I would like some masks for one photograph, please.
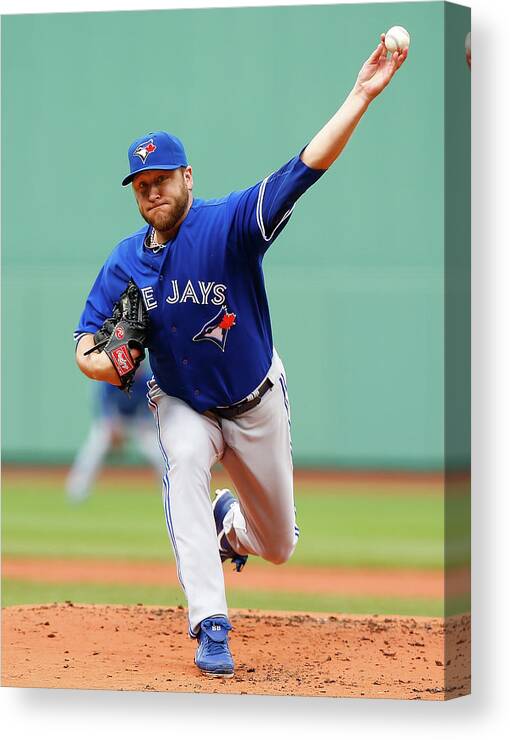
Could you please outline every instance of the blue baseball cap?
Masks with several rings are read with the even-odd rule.
[[[128,157],[130,172],[122,182],[123,186],[128,185],[139,172],[151,170],[171,170],[188,166],[186,155],[182,142],[176,137],[164,131],[156,131],[136,139],[129,148]]]

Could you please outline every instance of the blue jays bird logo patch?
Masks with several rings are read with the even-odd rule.
[[[149,155],[156,150],[156,146],[153,141],[153,139],[151,139],[142,143],[137,147],[133,153],[133,156],[138,156],[141,160],[144,164]]]
[[[227,306],[223,305],[219,312],[210,320],[202,328],[193,338],[195,342],[208,340],[214,343],[223,351],[224,351],[228,334],[231,328],[235,325],[236,319],[236,314],[228,312]]]

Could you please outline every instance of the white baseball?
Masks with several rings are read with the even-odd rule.
[[[392,26],[385,35],[385,44],[386,48],[390,53],[401,52],[409,48],[410,42],[410,36],[406,29],[401,26]]]

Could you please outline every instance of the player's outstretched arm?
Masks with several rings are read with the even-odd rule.
[[[327,169],[340,155],[361,118],[370,104],[382,91],[388,84],[407,57],[407,49],[401,53],[396,52],[389,56],[384,45],[384,34],[382,34],[380,43],[363,65],[358,75],[355,85],[340,108],[311,141],[301,154],[301,160],[308,166],[314,169]]]

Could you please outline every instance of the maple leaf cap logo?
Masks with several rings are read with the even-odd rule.
[[[142,143],[137,147],[133,153],[133,156],[139,157],[144,164],[149,155],[157,149],[157,147],[154,143],[153,139],[149,139],[149,140]]]

